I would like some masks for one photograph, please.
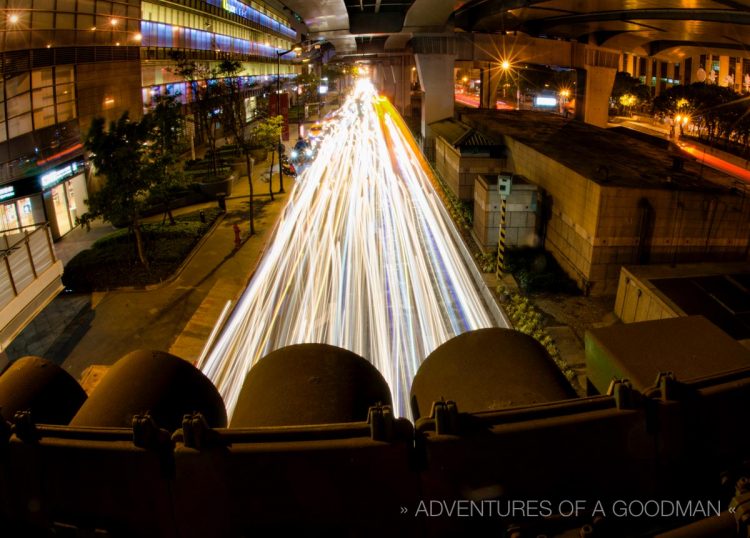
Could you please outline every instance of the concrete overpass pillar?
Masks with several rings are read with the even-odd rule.
[[[432,144],[432,138],[428,125],[439,120],[453,117],[454,111],[454,67],[456,54],[415,54],[415,58],[421,89],[424,93],[422,105],[421,132],[424,140],[423,147],[427,153]]]
[[[380,65],[378,71],[381,76],[378,81],[380,90],[383,94],[387,96],[402,116],[410,115],[411,85],[411,76],[410,65],[405,58],[400,58]]]
[[[482,68],[481,75],[481,99],[480,106],[483,108],[495,109],[495,104],[497,91],[501,79],[502,71],[499,64],[488,63],[486,67]]]
[[[608,120],[609,100],[615,80],[616,68],[593,66],[588,65],[583,69],[577,69],[576,92],[576,118],[587,123],[606,128]]]

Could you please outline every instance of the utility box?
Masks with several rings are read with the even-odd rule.
[[[539,207],[537,200],[537,187],[526,182],[522,177],[508,173],[498,175],[479,175],[474,188],[474,225],[473,232],[483,250],[487,251],[497,248],[500,222],[501,198],[499,188],[508,193],[506,197],[506,247],[535,247],[539,245],[539,237],[537,231]],[[499,178],[505,178],[502,182]]]
[[[655,385],[658,374],[671,372],[678,381],[687,382],[739,369],[750,367],[750,351],[701,315],[614,325],[610,327],[587,330],[585,337],[586,368],[589,393],[606,394],[610,383],[614,379],[628,379],[635,390],[643,391]]]

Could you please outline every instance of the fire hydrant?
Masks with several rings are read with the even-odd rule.
[[[240,233],[240,229],[237,223],[233,224],[233,229],[235,237],[234,239],[235,245],[235,249],[239,249],[241,244]]]

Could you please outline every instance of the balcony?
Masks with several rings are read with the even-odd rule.
[[[63,263],[55,257],[49,226],[45,223],[25,228],[21,231],[0,237],[0,301],[0,350],[4,350],[28,323],[63,289],[61,278],[63,271]]]

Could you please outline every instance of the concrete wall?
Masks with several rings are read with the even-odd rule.
[[[545,240],[545,248],[550,251],[567,274],[577,282],[582,289],[587,289],[591,286],[591,291],[596,292],[591,285],[591,266],[594,255],[594,243],[599,217],[600,187],[595,183],[537,151],[506,136],[505,143],[508,149],[508,168],[547,192],[551,202]],[[614,282],[611,292],[615,291],[617,274],[610,275]]]
[[[626,323],[655,320],[683,316],[686,314],[664,296],[646,279],[641,280],[626,267],[622,266],[618,286],[614,312],[620,320]]]
[[[435,163],[435,168],[448,185],[452,192],[462,200],[469,202],[474,200],[474,184],[479,174],[497,174],[505,169],[505,159],[492,158],[487,156],[481,156],[461,155],[458,149],[454,147],[443,138],[439,136],[436,140]]]
[[[513,247],[535,247],[539,245],[539,238],[537,234],[537,187],[531,184],[519,183],[514,183],[506,207],[506,245]],[[480,176],[476,179],[474,197],[474,234],[483,250],[491,250],[497,248],[499,231],[500,215],[500,198],[497,191],[497,176]]]
[[[563,165],[510,138],[505,137],[508,154],[508,168],[546,191],[550,199],[545,245],[568,274],[584,290],[596,295],[613,294],[617,291],[621,266],[625,264],[650,263],[680,263],[700,261],[738,261],[746,258],[750,233],[750,201],[733,194],[722,194],[705,191],[680,191],[673,188],[639,188],[602,186],[567,168]],[[649,202],[651,217],[645,233],[641,209],[642,200]],[[643,236],[645,245],[639,248]]]

